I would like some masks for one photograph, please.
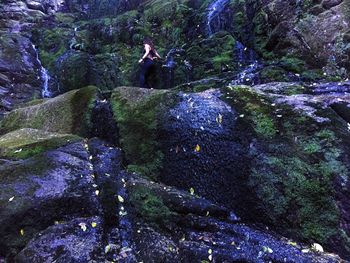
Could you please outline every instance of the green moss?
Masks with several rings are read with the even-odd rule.
[[[243,86],[235,86],[224,89],[223,93],[227,95],[226,99],[238,112],[241,116],[239,121],[250,125],[256,133],[251,136],[258,136],[258,142],[250,153],[253,159],[251,172],[248,178],[248,184],[257,196],[256,207],[267,218],[266,222],[284,230],[288,229],[286,234],[314,242],[329,244],[330,240],[340,233],[339,221],[340,217],[340,212],[336,202],[334,183],[335,176],[347,180],[349,173],[348,165],[344,161],[344,151],[341,140],[336,134],[336,123],[318,123],[310,117],[301,114],[288,105],[276,105],[272,96],[262,94],[249,87]],[[303,87],[299,86],[293,87],[280,88],[282,94],[289,95],[302,92]],[[282,116],[282,118],[275,118],[274,112]]]
[[[130,193],[130,200],[131,204],[134,208],[137,214],[138,215],[147,221],[158,224],[167,222],[172,214],[168,207],[164,203],[160,197],[156,195],[147,187],[138,185],[138,186],[133,187]]]
[[[128,168],[132,171],[137,172],[145,176],[152,177],[156,177],[162,164],[163,154],[158,148],[157,135],[158,116],[162,110],[162,102],[165,95],[166,91],[162,90],[149,90],[137,88],[123,87],[114,90],[111,100],[114,114],[119,129],[120,137],[120,142],[125,152],[126,157],[130,164]]]
[[[29,128],[40,129],[46,131],[70,134],[77,134],[81,136],[85,136],[88,135],[90,125],[90,117],[92,108],[96,99],[97,92],[97,88],[93,86],[89,86],[79,90],[74,90],[59,96],[52,99],[44,100],[41,104],[17,109],[8,113],[0,123],[0,133],[4,134],[22,128]]]
[[[257,93],[253,92],[248,88],[244,86],[235,86],[227,88],[225,92],[229,94],[228,98],[229,97],[235,98],[235,104],[237,103],[242,110],[240,113],[241,117],[249,120],[253,125],[254,130],[257,134],[267,138],[271,138],[275,136],[277,132],[277,129],[274,121],[271,115],[271,113],[273,110],[269,104],[260,97]]]
[[[71,37],[70,35],[70,31],[64,28],[55,28],[53,29],[47,29],[39,32],[40,36],[40,40],[38,44],[40,53],[40,59],[44,67],[48,68],[51,72],[54,70],[57,59],[68,49],[69,41]]]
[[[286,81],[287,79],[285,70],[279,67],[265,67],[261,72],[260,74],[261,78],[268,81]]]
[[[7,158],[15,158],[24,159],[38,154],[46,151],[52,149],[68,144],[82,139],[75,135],[51,133],[39,130],[31,129],[26,128],[9,133],[4,135],[0,137],[0,156]]]
[[[285,56],[280,59],[280,63],[283,68],[288,71],[297,73],[301,73],[305,71],[305,62],[302,60],[298,58],[289,56]]]

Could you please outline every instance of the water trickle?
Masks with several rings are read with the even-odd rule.
[[[175,60],[175,56],[183,54],[185,52],[183,49],[179,48],[172,48],[167,54],[165,59],[165,63],[162,66],[163,70],[164,68],[165,78],[165,82],[166,80],[165,87],[168,88],[172,88],[174,85],[174,70],[177,64]],[[187,68],[189,63],[187,65],[185,64]]]
[[[230,1],[228,0],[216,0],[211,3],[208,8],[207,19],[207,28],[209,36],[210,36],[217,31],[223,29],[220,17],[220,15]],[[215,20],[215,24],[216,22],[215,28],[213,28],[213,24]]]
[[[245,84],[256,84],[257,75],[257,71],[261,68],[261,65],[254,50],[250,49],[243,45],[240,41],[236,41],[234,49],[234,57],[237,61],[239,72],[235,78],[231,82],[232,85]],[[227,6],[230,1],[224,0],[215,0],[210,4],[208,8],[207,19],[207,29],[209,37],[219,30],[225,30],[225,25],[221,22],[222,20],[221,15]]]
[[[42,91],[42,97],[44,98],[48,98],[52,96],[52,95],[49,89],[49,82],[51,77],[50,76],[47,69],[43,67],[41,61],[40,61],[38,52],[35,46],[36,45],[32,45],[34,50],[35,50],[36,54],[36,58],[37,62],[40,66],[41,77],[40,75],[40,77],[43,82]]]

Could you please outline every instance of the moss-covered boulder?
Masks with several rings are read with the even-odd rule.
[[[73,89],[78,89],[90,85],[94,85],[95,79],[94,73],[92,69],[93,62],[91,56],[87,53],[79,51],[69,51],[60,56],[57,60],[55,69],[59,83],[60,83],[61,91],[59,92],[63,93],[69,91]]]
[[[111,102],[115,118],[118,126],[120,138],[120,143],[125,152],[126,158],[130,164],[129,169],[151,177],[157,174],[162,164],[163,154],[159,151],[157,130],[158,126],[158,117],[164,109],[168,92],[165,90],[153,90],[129,87],[121,87],[114,90],[112,95]]]
[[[81,138],[75,135],[54,133],[28,128],[24,128],[6,134],[0,137],[0,157],[5,158],[27,158],[34,155],[44,152],[48,150],[57,148],[66,144],[73,143]]]
[[[349,257],[349,212],[348,207],[349,199],[345,197],[349,192],[349,154],[350,136],[347,122],[334,112],[332,107],[341,101],[348,100],[346,95],[335,94],[306,95],[307,91],[303,86],[279,83],[258,86],[253,88],[242,86],[230,87],[225,90],[225,100],[238,111],[240,117],[239,122],[248,125],[245,137],[250,139],[248,154],[250,161],[250,169],[246,182],[255,201],[254,206],[261,220],[274,225],[277,229],[281,227],[285,228],[284,232],[290,235],[324,244],[326,248],[341,254],[345,257]]]
[[[347,122],[334,112],[333,108],[341,102],[348,102],[348,96],[329,92],[314,95],[317,89],[313,87],[306,87],[296,83],[272,83],[253,87],[243,86],[235,86],[195,93],[186,93],[175,91],[148,90],[124,87],[115,89],[112,98],[112,103],[119,128],[121,144],[126,154],[130,170],[135,171],[164,183],[184,189],[226,206],[248,221],[262,222],[287,235],[310,242],[318,242],[324,245],[328,250],[340,253],[346,257],[349,255],[348,229],[349,219],[349,200],[346,196],[349,192],[349,142],[350,138]],[[158,203],[148,191],[140,189],[140,195],[133,196],[137,203],[141,200],[149,200],[149,204]],[[145,213],[154,213],[144,208]]]
[[[45,131],[69,134],[87,135],[89,132],[91,110],[97,95],[97,87],[89,86],[78,90],[74,90],[54,98],[45,100],[42,103],[31,106],[20,108],[9,112],[0,123],[0,133],[2,134],[22,128],[27,128],[40,129]]]

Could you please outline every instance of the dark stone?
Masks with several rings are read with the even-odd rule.
[[[100,210],[96,197],[90,170],[89,165],[88,155],[83,147],[83,143],[76,143],[62,148],[41,154],[26,160],[6,163],[1,166],[0,171],[1,176],[0,181],[1,187],[5,190],[0,193],[2,207],[0,211],[1,254],[5,256],[23,247],[27,241],[40,231],[53,224],[54,220],[61,220],[76,216],[88,216],[99,214]]]
[[[324,0],[322,1],[322,5],[325,9],[329,9],[342,3],[344,1],[342,0]]]
[[[217,91],[207,91],[202,93],[190,94],[179,94],[180,102],[166,113],[160,122],[160,139],[162,151],[164,155],[164,168],[161,173],[161,182],[188,190],[193,187],[195,193],[233,209],[250,209],[248,200],[251,195],[244,186],[249,167],[249,161],[246,157],[249,144],[242,132],[237,129],[237,120],[238,116],[235,110],[219,99],[220,95]],[[244,208],[240,205],[243,199],[247,199]],[[196,149],[197,144],[200,148]]]
[[[26,262],[30,263],[35,262],[51,262],[64,263],[68,262],[81,263],[90,262],[96,259],[97,254],[103,245],[102,241],[103,231],[103,221],[98,217],[93,217],[89,218],[76,218],[67,222],[59,222],[55,225],[50,227],[36,235],[15,258],[15,262]],[[97,262],[102,262],[102,258],[97,258]]]
[[[91,114],[91,120],[92,124],[91,133],[91,137],[97,137],[106,141],[112,144],[118,144],[118,128],[114,118],[110,103],[106,100],[97,100]]]

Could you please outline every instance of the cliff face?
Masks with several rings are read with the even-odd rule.
[[[4,190],[0,194],[0,260],[23,262],[45,261],[70,262],[247,262],[339,262],[340,258],[350,259],[349,146],[350,103],[348,73],[350,3],[346,0],[300,1],[266,0],[256,1],[221,0],[211,1],[184,0],[176,1],[59,0],[27,1],[6,0],[0,3],[0,184]],[[142,54],[142,41],[145,36],[151,36],[162,59],[156,62],[157,73],[153,79],[155,90],[137,88],[140,68],[138,61]],[[319,252],[324,249],[339,256]]]

